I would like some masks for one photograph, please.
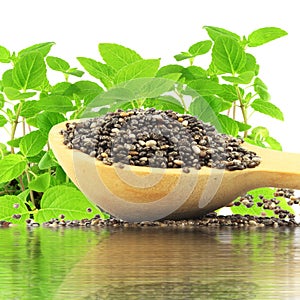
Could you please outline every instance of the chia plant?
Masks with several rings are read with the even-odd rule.
[[[82,117],[100,115],[112,110],[154,107],[163,110],[172,110],[179,113],[189,113],[204,121],[216,126],[219,131],[235,136],[242,136],[249,142],[264,147],[281,150],[281,144],[270,136],[268,129],[261,126],[251,127],[250,116],[255,111],[279,120],[283,120],[283,115],[280,109],[272,103],[266,85],[259,76],[259,67],[254,56],[248,50],[286,35],[285,31],[279,28],[268,27],[255,30],[246,37],[221,28],[205,26],[209,39],[195,43],[185,52],[175,55],[175,59],[178,63],[160,66],[160,59],[144,59],[135,51],[121,45],[101,42],[98,47],[102,61],[84,57],[76,58],[84,71],[72,66],[64,59],[48,55],[55,43],[47,42],[33,45],[17,52],[13,52],[0,45],[0,65],[2,72],[0,83],[0,124],[1,140],[5,140],[0,146],[0,219],[16,223],[23,223],[30,218],[37,222],[44,222],[62,215],[68,220],[87,218],[99,213],[103,219],[108,216],[91,203],[74,185],[57,162],[47,142],[49,129],[57,123]],[[196,57],[209,54],[210,63],[208,68],[195,65]],[[63,74],[64,80],[50,83],[49,74]],[[101,108],[95,113],[92,109],[96,107]],[[183,66],[187,61],[189,66]],[[186,101],[186,95],[190,100]]]

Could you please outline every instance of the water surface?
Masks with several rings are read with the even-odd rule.
[[[246,229],[230,228],[203,228],[122,228],[110,229],[90,228],[84,229],[76,228],[62,229],[37,228],[30,230],[23,228],[0,229],[0,299],[146,299],[295,299],[300,299],[300,228],[250,228]]]

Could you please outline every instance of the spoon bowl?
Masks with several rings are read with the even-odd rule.
[[[180,169],[168,169],[125,165],[122,169],[116,164],[109,166],[98,160],[78,150],[69,149],[63,142],[63,137],[59,132],[66,127],[67,121],[54,126],[49,133],[49,143],[59,163],[73,182],[88,198],[102,209],[120,219],[133,222],[138,221],[166,219],[181,219],[198,217],[227,205],[233,200],[252,189],[262,187],[280,187],[296,189],[300,189],[300,154],[282,152],[258,147],[247,143],[242,144],[244,148],[256,152],[262,159],[261,164],[257,167],[240,171],[233,171],[204,167],[199,170],[191,168],[189,173],[185,173]]]

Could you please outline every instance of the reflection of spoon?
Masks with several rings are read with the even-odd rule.
[[[263,160],[257,168],[238,171],[231,171],[214,169],[203,167],[200,171],[192,170],[187,174],[180,169],[165,169],[131,166],[127,166],[123,169],[114,166],[108,166],[97,160],[77,150],[70,150],[63,143],[63,137],[59,134],[60,130],[65,128],[65,122],[54,126],[49,133],[49,142],[58,161],[72,180],[87,197],[109,213],[124,220],[133,221],[152,220],[166,218],[178,219],[196,217],[224,206],[249,190],[260,187],[282,187],[300,189],[300,154],[286,153],[261,148],[245,143],[243,147],[256,152]]]
[[[79,260],[77,264],[68,273],[57,292],[57,299],[186,299],[274,299],[278,297],[282,299],[294,295],[297,290],[299,274],[299,262],[294,257],[298,244],[292,230],[259,230],[255,228],[251,230],[237,230],[229,228],[218,229],[205,227],[193,229],[189,228],[129,228],[113,230],[111,236],[92,247],[85,257]]]
[[[71,270],[60,287],[58,295],[73,295],[73,299],[97,299],[97,295],[102,299],[118,299],[122,295],[122,299],[170,299],[166,292],[169,287],[174,289],[171,294],[179,296],[186,292],[184,299],[188,299],[193,287],[197,287],[204,292],[208,283],[221,281],[225,279],[223,271],[217,269],[218,264],[227,269],[232,268],[232,246],[229,241],[232,235],[228,234],[229,244],[221,244],[215,237],[216,232],[208,233],[198,230],[191,230],[168,228],[147,228],[129,228],[118,230],[112,233],[110,237],[96,246],[92,247],[90,252]],[[242,268],[248,268],[249,264],[245,259],[241,259],[244,263],[236,267],[236,271]],[[254,286],[248,283],[248,290]],[[135,297],[137,293],[141,293],[139,297]],[[244,283],[242,278],[240,284]]]

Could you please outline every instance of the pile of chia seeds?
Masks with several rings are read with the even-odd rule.
[[[187,173],[193,168],[199,170],[202,166],[231,170],[241,170],[258,166],[261,160],[255,153],[242,147],[243,140],[217,132],[214,126],[205,123],[193,116],[186,114],[179,114],[170,110],[165,111],[148,108],[150,109],[118,110],[114,112],[110,112],[103,116],[82,121],[82,122],[66,123],[66,129],[61,131],[64,138],[64,144],[71,149],[77,149],[101,161],[107,165],[116,164],[121,167],[125,165],[146,166],[161,168],[180,168]]]
[[[277,189],[273,197],[269,199],[260,194],[259,201],[255,201],[251,195],[247,194],[232,202],[231,205],[243,206],[247,209],[251,209],[254,205],[262,208],[261,214],[256,216],[248,214],[243,215],[239,214],[220,215],[215,212],[210,213],[198,218],[186,220],[166,220],[154,221],[128,222],[112,217],[108,219],[101,219],[101,215],[95,215],[92,219],[68,220],[62,214],[55,218],[41,224],[31,219],[26,220],[27,228],[33,228],[42,226],[48,228],[113,228],[118,227],[123,228],[127,227],[131,228],[152,227],[185,228],[210,227],[241,227],[245,228],[252,227],[300,227],[299,221],[294,214],[278,205],[284,201],[290,206],[300,204],[300,197],[295,196],[295,191],[290,189]],[[10,222],[4,221],[0,221],[0,227],[5,228],[15,226]],[[267,212],[273,212],[273,216],[267,216]]]

